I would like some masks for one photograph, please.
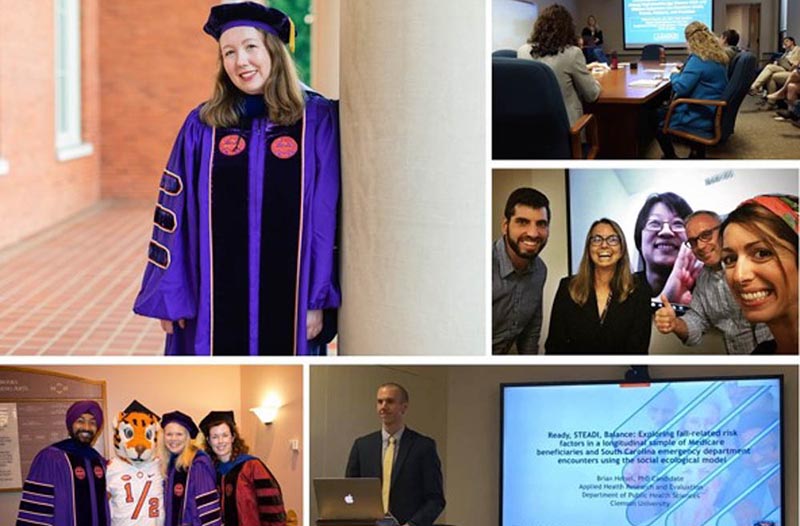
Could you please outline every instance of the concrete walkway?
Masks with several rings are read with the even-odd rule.
[[[47,231],[0,251],[0,354],[35,355],[163,355],[164,335],[157,321],[134,315],[131,310],[146,262],[146,252],[152,226],[153,205],[145,203],[104,202]]]

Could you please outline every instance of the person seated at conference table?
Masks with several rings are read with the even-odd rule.
[[[587,19],[587,26],[582,29],[582,35],[587,34],[591,38],[588,40],[584,39],[587,45],[590,45],[600,47],[603,45],[603,33],[596,21],[596,19],[592,14]]]
[[[797,120],[798,116],[792,111],[800,96],[800,66],[793,70],[783,86],[779,89],[766,97],[767,102],[773,105],[777,104],[780,100],[785,100],[788,109],[777,111],[777,115],[788,120]]]
[[[640,256],[638,277],[649,287],[651,297],[657,297],[663,294],[673,303],[686,304],[691,303],[691,293],[696,279],[702,269],[702,264],[685,244],[687,238],[685,220],[693,211],[690,205],[680,196],[672,192],[650,194],[639,211],[635,224],[634,237],[635,244]]]
[[[719,41],[723,49],[728,56],[731,62],[735,56],[741,53],[742,49],[738,47],[740,36],[735,29],[730,29],[723,31],[719,38]]]
[[[798,197],[794,195],[760,195],[745,201],[729,214],[720,227],[723,241],[722,260],[728,284],[745,317],[752,323],[766,323],[776,340],[763,342],[756,347],[754,353],[798,354]]]
[[[649,345],[651,328],[648,287],[637,279],[631,272],[626,240],[620,226],[612,220],[603,217],[593,223],[586,237],[584,252],[576,275],[561,279],[552,310],[548,336],[545,346],[547,354],[647,354]]]
[[[750,95],[765,95],[764,91],[771,93],[777,90],[779,84],[784,84],[790,72],[800,64],[800,47],[797,46],[794,37],[786,36],[783,40],[783,45],[784,53],[762,69],[751,85],[749,92]]]
[[[689,55],[683,66],[673,73],[670,78],[674,98],[689,98],[711,100],[720,100],[728,81],[727,74],[728,57],[717,38],[711,32],[706,25],[695,20],[685,27],[685,34]],[[669,124],[670,128],[689,132],[694,134],[711,136],[714,124],[715,107],[695,104],[679,104],[673,112]],[[659,124],[655,134],[666,159],[677,159],[671,136],[663,133],[664,121],[667,109],[663,107],[659,112]],[[697,157],[693,148],[690,157]]]
[[[582,50],[579,46],[574,23],[570,14],[565,7],[555,4],[544,9],[536,21],[527,43],[520,47],[517,52],[518,58],[540,61],[546,64],[553,70],[558,81],[571,127],[583,114],[583,102],[594,102],[599,97],[601,89],[599,82],[593,78],[589,72]]]

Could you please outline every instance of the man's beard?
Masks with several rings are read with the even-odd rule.
[[[71,438],[77,442],[83,445],[91,445],[94,440],[96,433],[88,430],[81,430],[77,432],[74,431],[70,433]]]
[[[538,238],[533,238],[529,236],[523,236],[532,239],[538,239],[539,243],[538,249],[534,252],[524,252],[520,249],[518,241],[513,240],[510,236],[506,235],[506,239],[508,244],[516,255],[521,258],[531,260],[538,256],[538,255],[545,246],[546,244],[546,239]]]

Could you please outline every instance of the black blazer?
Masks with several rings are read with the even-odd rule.
[[[569,294],[568,288],[570,278],[566,277],[560,281],[552,309],[548,336],[545,346],[546,354],[647,354],[651,333],[650,289],[637,279],[637,286],[633,293],[622,303],[613,300],[609,306],[604,324],[600,325],[596,296],[592,290],[586,304],[581,306],[574,302]]]
[[[393,466],[389,499],[389,510],[401,525],[410,522],[417,526],[431,526],[445,506],[441,465],[436,449],[435,441],[406,427],[399,444],[399,449]],[[356,439],[351,450],[346,470],[346,477],[376,477],[382,480],[382,434],[378,431]]]

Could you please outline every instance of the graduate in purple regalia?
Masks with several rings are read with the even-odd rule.
[[[66,424],[70,438],[56,443],[40,451],[35,457],[23,486],[22,496],[16,526],[108,526],[110,516],[106,494],[105,459],[92,446],[103,425],[103,414],[98,402],[85,400],[74,403],[67,411]]]
[[[286,44],[293,48],[295,29],[290,19],[281,11],[250,2],[214,6],[203,30],[220,42],[220,65],[213,97],[190,113],[178,136],[162,177],[143,283],[134,306],[135,313],[160,319],[167,334],[166,355],[305,355],[321,353],[335,333],[335,313],[341,302],[334,256],[340,183],[337,105],[301,85]]]
[[[161,421],[164,434],[162,457],[167,468],[166,477],[166,485],[164,489],[166,526],[222,526],[219,494],[217,490],[215,470],[210,458],[195,442],[199,429],[189,416],[179,411],[163,414]]]

